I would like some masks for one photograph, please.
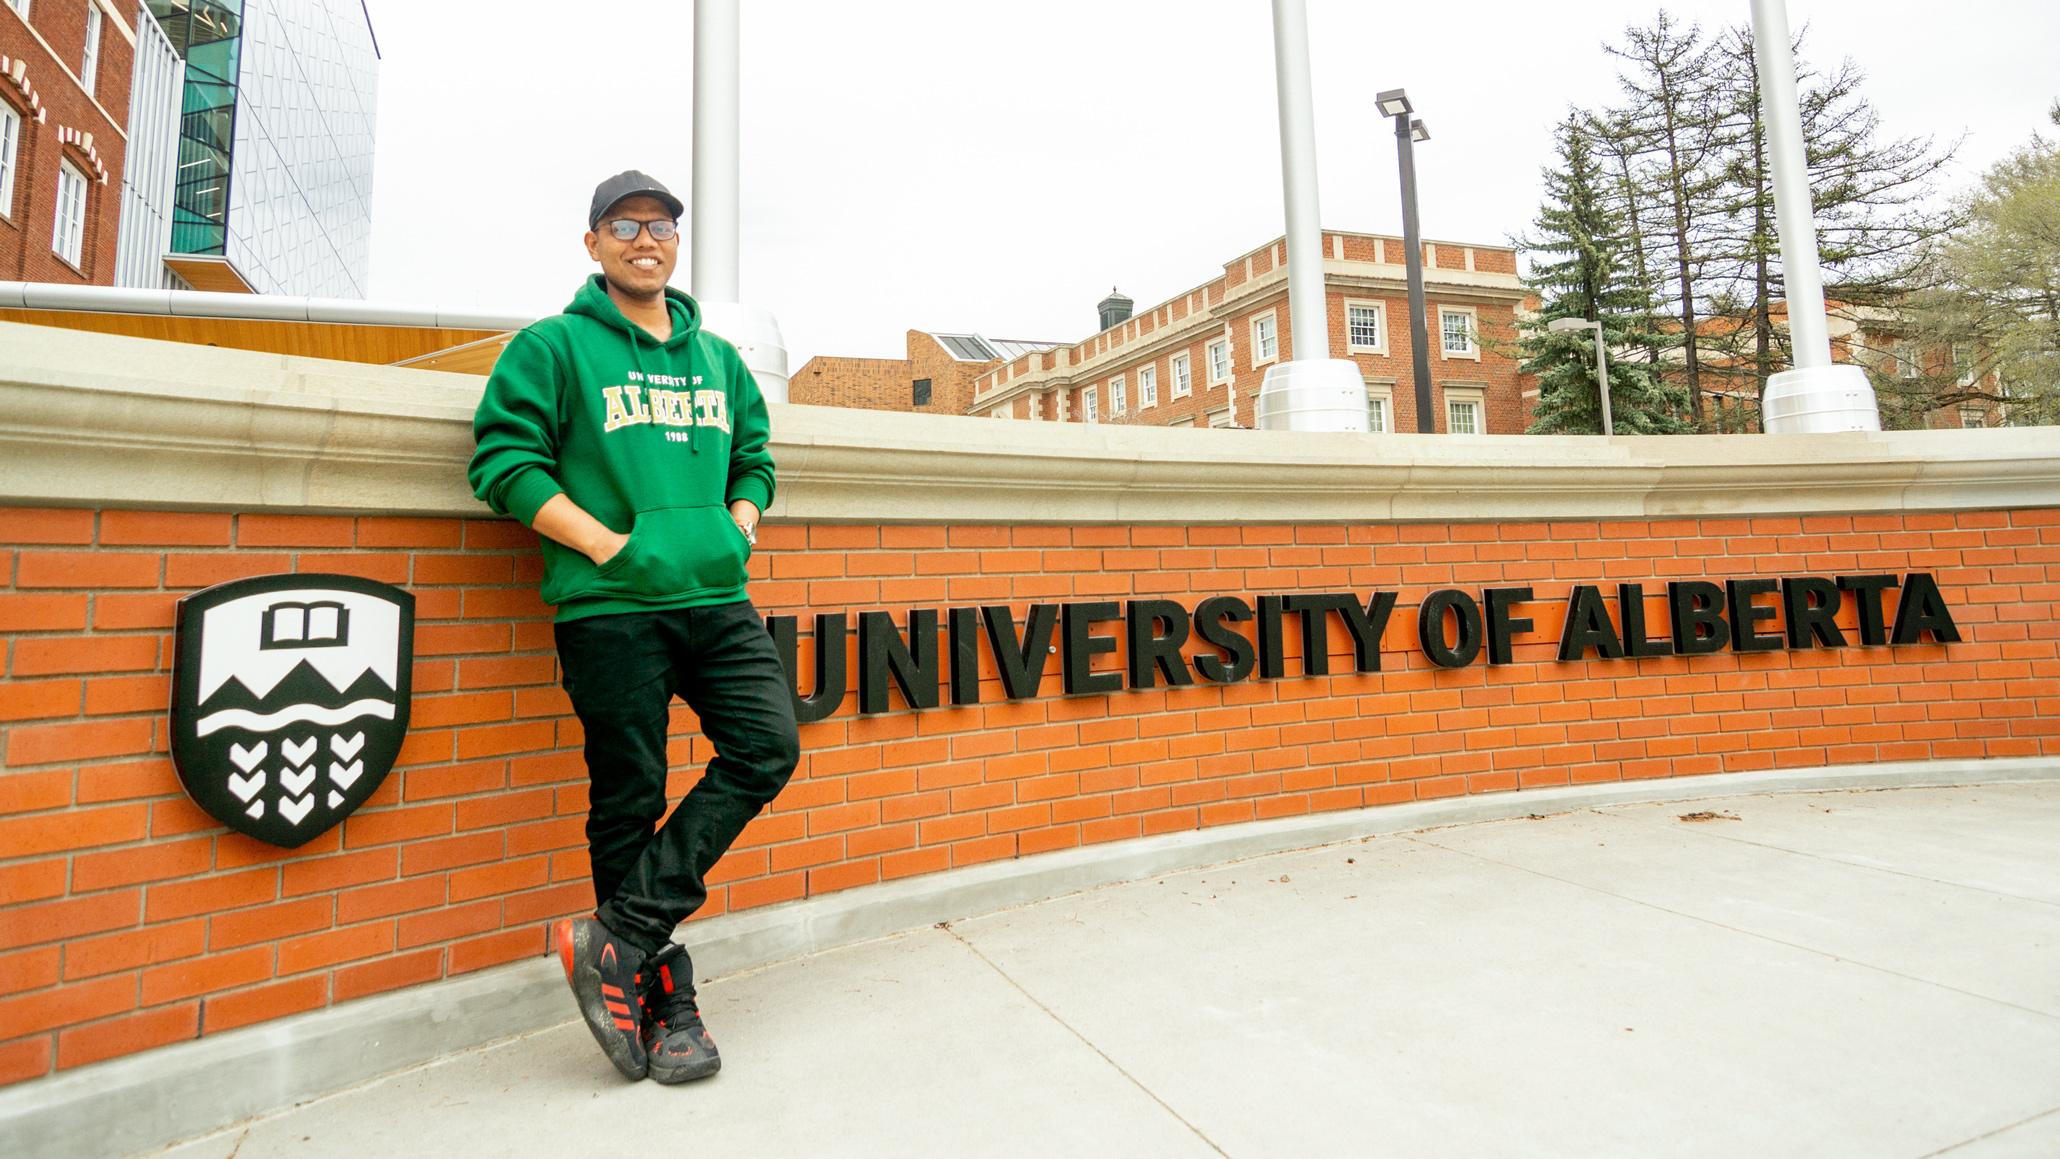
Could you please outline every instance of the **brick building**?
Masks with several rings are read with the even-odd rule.
[[[1269,365],[1297,357],[1287,306],[1286,249],[1284,237],[1225,263],[1223,276],[1133,315],[1128,299],[1115,294],[1101,304],[1103,329],[1080,343],[1017,351],[997,349],[994,360],[975,365],[960,357],[953,368],[972,371],[970,396],[962,407],[945,406],[933,381],[931,410],[1027,420],[1111,422],[1140,425],[1252,427],[1257,393]],[[1424,244],[1435,424],[1438,432],[1517,434],[1526,426],[1526,403],[1508,342],[1524,296],[1512,248],[1433,242]],[[1357,361],[1367,382],[1370,424],[1378,432],[1416,430],[1403,242],[1397,238],[1327,230],[1322,236],[1332,348],[1326,356]],[[902,410],[918,371],[918,349],[937,362],[920,338],[951,339],[911,330],[909,361],[816,358],[795,377],[792,401]]]
[[[0,279],[77,284],[113,284],[134,48],[134,11],[103,0],[0,0]]]
[[[825,356],[814,357],[790,379],[789,402],[870,409],[958,415],[967,413],[973,402],[973,383],[983,372],[1002,361],[1052,349],[1059,343],[990,339],[977,334],[954,334],[908,330],[904,360]]]

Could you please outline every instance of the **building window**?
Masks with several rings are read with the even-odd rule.
[[[1449,357],[1477,357],[1474,336],[1474,316],[1471,311],[1455,310],[1441,310],[1440,315],[1440,326],[1443,353]]]
[[[1453,399],[1448,401],[1448,434],[1480,434],[1478,419],[1480,405],[1478,401]]]
[[[1252,321],[1252,333],[1254,354],[1252,363],[1255,367],[1278,359],[1279,355],[1276,316],[1270,313]]]
[[[0,101],[0,216],[13,217],[15,173],[17,166],[18,144],[21,133],[21,123],[19,117],[5,101]]]
[[[1899,377],[1905,380],[1913,380],[1919,378],[1921,374],[1920,358],[1915,343],[1903,342],[1894,347]]]
[[[70,163],[61,161],[52,249],[62,258],[76,268],[82,265],[82,248],[87,192],[86,180]]]
[[[1091,423],[1097,422],[1099,417],[1098,408],[1098,392],[1096,387],[1086,387],[1082,393],[1082,417],[1084,422]]]
[[[1167,427],[1193,428],[1195,424],[1195,420],[1193,415],[1186,415],[1167,420]]]
[[[95,93],[98,60],[102,27],[102,13],[95,0],[88,0],[85,36],[80,75],[84,91],[90,96]]]
[[[1121,376],[1117,376],[1110,381],[1109,388],[1109,407],[1111,416],[1121,416],[1127,412],[1127,397],[1125,379]]]
[[[1173,398],[1187,398],[1191,393],[1192,379],[1189,355],[1182,354],[1172,359],[1171,366]]]
[[[1348,348],[1353,351],[1379,352],[1383,347],[1383,309],[1377,304],[1347,304]]]
[[[1975,383],[1976,375],[1971,352],[1962,345],[1954,344],[1951,349],[1952,362],[1957,374],[1957,384],[1963,386],[1971,386]]]
[[[1982,429],[1987,426],[1985,414],[1980,408],[1961,408],[1960,415],[1960,424],[1963,429]]]
[[[1147,366],[1138,369],[1139,401],[1139,409],[1156,407],[1158,403],[1158,395],[1155,366]]]
[[[1212,385],[1229,381],[1231,376],[1230,347],[1227,341],[1212,342],[1207,348],[1210,379]]]
[[[1368,390],[1368,433],[1390,433],[1392,429],[1392,398],[1386,391],[1376,392]]]
[[[927,378],[913,380],[913,406],[925,406],[930,404],[932,396],[932,380]]]
[[[1212,428],[1231,428],[1234,424],[1234,416],[1229,405],[1208,411],[1208,425]]]

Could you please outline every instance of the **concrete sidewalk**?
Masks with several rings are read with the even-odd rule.
[[[713,1080],[678,1088],[621,1081],[577,1022],[393,1076],[163,1152],[184,1159],[362,1159],[365,1155],[1117,1156],[1881,1156],[2060,1156],[2060,783],[1747,797],[1688,805],[1631,805],[1385,837],[1115,886],[774,965],[704,985],[703,1006],[728,1068]]]

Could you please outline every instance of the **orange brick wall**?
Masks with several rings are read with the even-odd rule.
[[[907,358],[900,360],[815,356],[791,377],[788,400],[798,404],[836,406],[904,412],[962,415],[972,402],[974,378],[996,363],[956,360],[931,334],[913,329],[905,334]],[[920,407],[913,403],[913,380],[926,378],[932,381],[930,401]]]
[[[853,703],[803,731],[804,763],[794,782],[719,868],[707,915],[996,858],[1260,818],[1527,786],[1879,760],[2060,755],[2060,510],[1997,513],[1669,522],[1331,526],[765,526],[752,595],[772,614],[1010,603],[1020,620],[1030,602],[1379,589],[1400,591],[1379,674],[1303,678],[1292,627],[1286,679],[1064,698],[1052,656],[1040,700],[1004,702],[986,656],[982,706],[905,712],[858,717]],[[578,726],[559,689],[531,533],[496,521],[0,509],[0,627],[6,642],[0,732],[0,1080],[10,1081],[544,952],[546,921],[591,906],[581,828],[586,803]],[[293,570],[350,572],[408,586],[419,600],[412,732],[396,772],[346,824],[294,852],[225,832],[185,799],[165,753],[170,627],[177,594],[237,576]],[[1966,637],[1961,644],[1557,664],[1558,612],[1572,583],[1905,571],[1935,574]],[[1533,586],[1537,632],[1519,637],[1512,665],[1436,670],[1416,648],[1414,604],[1435,587]],[[683,708],[676,719],[674,793],[683,792],[707,753]],[[1333,672],[1349,672],[1350,640],[1332,623]]]
[[[113,284],[133,49],[113,17],[104,14],[94,95],[88,96],[66,71],[82,64],[88,0],[35,0],[26,22],[10,5],[0,4],[0,55],[25,62],[27,93],[10,78],[0,78],[0,99],[21,117],[12,205],[0,205],[0,279],[79,284]],[[80,266],[72,266],[52,250],[60,161],[69,161],[87,180],[87,200]],[[94,149],[109,179],[101,184],[91,158],[80,146],[59,141],[60,127],[92,134]],[[30,109],[29,91],[40,108]]]

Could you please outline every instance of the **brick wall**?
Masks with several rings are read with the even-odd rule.
[[[1062,697],[1053,656],[1039,700],[1004,701],[983,647],[982,705],[918,712],[840,713],[803,729],[804,763],[794,782],[719,868],[706,915],[999,858],[1258,818],[1537,785],[1880,760],[2060,755],[2060,510],[1997,513],[1668,522],[1330,526],[764,526],[752,596],[773,614],[1010,603],[1019,619],[1036,602],[1338,590],[1399,590],[1379,674],[1302,677],[1292,629],[1286,679]],[[0,509],[0,625],[6,644],[0,730],[0,1078],[5,1082],[544,952],[546,922],[588,908],[579,727],[559,689],[531,534],[501,521]],[[224,831],[185,799],[165,753],[172,604],[181,592],[244,575],[295,570],[350,572],[408,586],[419,600],[412,731],[399,764],[367,806],[301,850],[281,851]],[[1556,663],[1557,613],[1572,583],[1906,571],[1935,574],[1966,638],[1963,644]],[[1416,648],[1414,606],[1431,588],[1531,585],[1538,594],[1510,665],[1438,670]],[[708,751],[677,709],[673,793],[683,793]],[[1331,624],[1332,672],[1349,672],[1350,638]]]
[[[907,358],[899,360],[816,356],[795,373],[790,382],[789,401],[801,404],[838,406],[915,413],[963,415],[973,400],[972,380],[995,363],[976,363],[955,359],[930,333],[912,329],[906,333]],[[919,378],[931,381],[930,402],[919,406],[913,402],[913,382]]]
[[[95,91],[90,97],[66,70],[77,71],[82,61],[88,0],[37,0],[29,6],[33,32],[9,4],[0,4],[0,55],[26,62],[25,87],[0,77],[0,100],[22,117],[12,204],[0,206],[0,279],[81,284],[113,284],[114,268],[133,50],[114,16],[104,13]],[[60,161],[69,161],[87,180],[86,224],[79,266],[74,267],[52,252]],[[59,140],[61,129],[93,136],[91,155],[77,144]],[[96,159],[109,178],[103,184],[94,164]]]

